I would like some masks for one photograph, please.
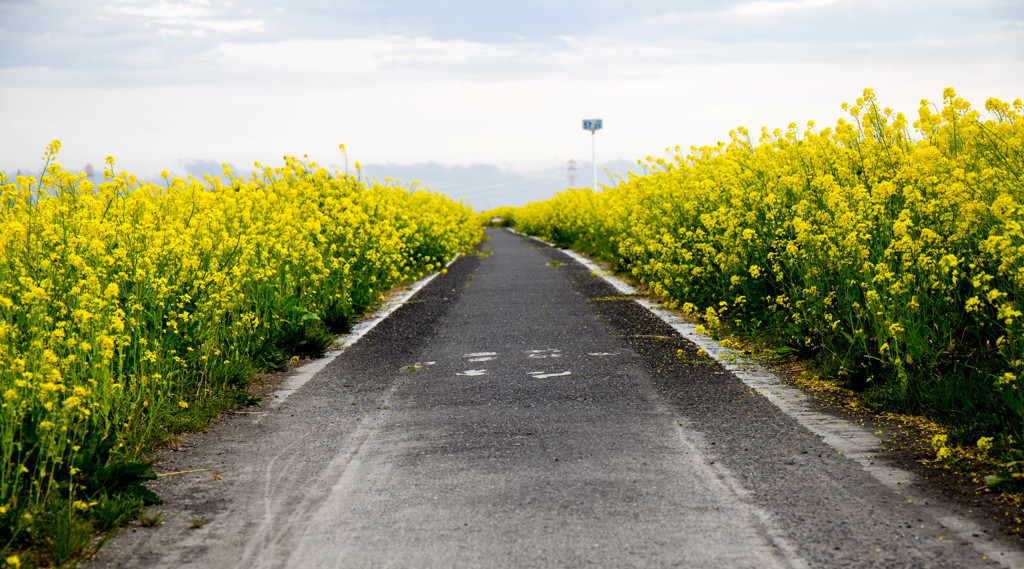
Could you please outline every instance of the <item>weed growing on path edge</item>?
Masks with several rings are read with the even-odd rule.
[[[138,521],[142,527],[156,527],[165,520],[165,514],[161,511],[154,511],[152,512],[141,512],[138,517]]]

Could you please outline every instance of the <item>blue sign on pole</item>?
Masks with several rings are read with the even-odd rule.
[[[596,147],[596,131],[603,128],[603,119],[583,119],[583,129],[590,131],[592,135],[592,162],[594,173],[594,183],[593,190],[598,191],[597,176]]]

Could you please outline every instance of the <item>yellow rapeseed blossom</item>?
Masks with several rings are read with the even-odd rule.
[[[982,437],[977,440],[976,446],[981,454],[986,454],[992,449],[994,440],[993,437]]]
[[[547,200],[494,212],[524,232],[604,258],[702,323],[701,331],[724,326],[807,350],[857,388],[871,382],[891,406],[912,411],[928,408],[938,419],[969,427],[978,411],[997,414],[983,423],[1003,425],[1016,441],[1024,441],[1024,389],[1017,389],[1015,361],[1024,359],[1024,206],[1021,202],[1020,172],[1024,171],[1024,103],[989,99],[981,112],[946,88],[938,105],[923,100],[915,119],[879,105],[874,92],[867,88],[833,127],[761,129],[759,137],[739,126],[718,144],[691,147],[689,155],[639,159],[640,170],[599,188],[570,188]]]
[[[278,340],[282,321],[321,322],[341,331],[374,306],[389,288],[418,279],[480,240],[481,230],[470,207],[425,188],[385,184],[342,174],[333,175],[309,160],[285,157],[282,167],[262,166],[250,176],[237,176],[224,166],[223,177],[171,178],[165,169],[159,186],[115,169],[113,157],[106,159],[102,181],[95,183],[52,162],[61,144],[54,140],[44,153],[44,176],[0,178],[0,346],[0,441],[1,449],[0,504],[16,502],[41,511],[51,509],[45,502],[60,496],[63,482],[46,473],[65,471],[70,456],[96,447],[85,438],[96,431],[121,442],[112,460],[137,460],[164,412],[237,387],[261,365]],[[12,460],[38,450],[33,472]],[[27,437],[39,448],[14,450]]]
[[[952,456],[952,450],[947,445],[948,435],[944,434],[938,434],[933,436],[930,442],[933,449],[936,453],[937,459],[942,460]]]

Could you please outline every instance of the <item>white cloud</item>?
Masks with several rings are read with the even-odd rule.
[[[759,1],[746,2],[735,6],[728,11],[731,13],[746,16],[763,16],[773,14],[798,12],[829,5],[837,3],[840,0],[795,0],[787,1],[765,0],[757,0]]]
[[[188,0],[173,2],[166,0],[115,0],[115,2],[106,6],[106,12],[111,14],[140,17],[159,23],[177,23],[211,16],[215,13],[209,6],[209,2],[202,0]]]
[[[222,34],[253,33],[265,31],[265,22],[260,19],[232,19],[223,17],[228,10],[235,6],[230,2],[222,2],[219,7],[215,7],[207,0],[117,0],[104,6],[102,12],[107,18],[133,18],[141,21],[144,26],[157,29],[157,33],[162,37],[195,36],[202,36],[210,32]]]
[[[204,57],[208,63],[222,69],[232,69],[261,81],[265,80],[267,72],[279,72],[287,74],[306,73],[319,75],[342,74],[347,76],[364,75],[400,69],[415,69],[427,64],[459,67],[472,63],[487,63],[513,58],[521,53],[516,50],[500,46],[462,40],[440,41],[424,37],[410,38],[395,36],[325,40],[289,40],[274,42],[248,43],[225,42],[216,47],[213,52]]]
[[[387,38],[389,45],[379,53],[387,61],[400,64],[411,63],[465,63],[476,60],[483,61],[507,58],[517,55],[517,50],[496,45],[460,40],[438,41],[426,37],[408,38],[393,37]]]

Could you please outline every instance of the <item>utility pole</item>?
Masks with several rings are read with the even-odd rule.
[[[576,163],[574,159],[570,159],[568,162],[568,171],[569,187],[571,188],[576,186],[576,169],[577,171]]]
[[[592,135],[592,153],[593,175],[594,184],[593,188],[596,193],[598,188],[597,183],[596,143],[596,131],[603,128],[603,119],[583,119],[583,129],[591,131]]]

